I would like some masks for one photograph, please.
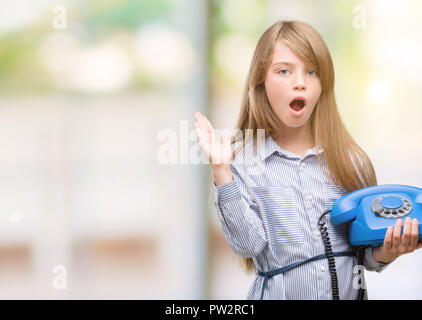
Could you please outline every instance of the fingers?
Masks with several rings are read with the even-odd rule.
[[[209,121],[199,112],[195,112],[194,116],[196,120],[194,124],[197,133],[201,148],[203,149],[209,158],[210,164],[220,164],[224,159],[225,155],[222,151],[222,146],[219,142]]]
[[[200,124],[202,129],[206,131],[207,132],[211,133],[213,130],[212,126],[206,117],[199,112],[195,112],[194,116]]]
[[[386,235],[384,241],[384,247],[386,251],[390,253],[399,255],[412,252],[416,249],[422,247],[421,243],[418,238],[418,229],[419,227],[417,219],[412,219],[408,216],[403,223],[400,218],[396,222],[392,231],[392,226],[387,229]],[[403,232],[401,235],[402,228],[403,224]]]
[[[202,142],[204,137],[203,136],[203,132],[202,132],[200,124],[198,122],[194,122],[194,124],[198,137],[200,142]]]
[[[196,120],[194,124],[195,126],[198,137],[201,147],[206,153],[209,157],[210,163],[215,164],[230,164],[233,157],[233,152],[231,144],[231,136],[223,136],[222,143],[220,141],[217,137],[211,124],[206,117],[199,112],[195,112],[194,116]]]
[[[204,115],[200,114],[203,119],[205,124],[209,131],[210,130],[212,133],[213,129],[213,128],[209,120]]]
[[[402,221],[401,219],[397,219],[397,220],[394,227],[393,234],[393,240],[392,249],[396,252],[400,251],[399,250],[400,245],[401,241],[401,235]]]
[[[200,115],[200,113],[199,112],[195,112],[194,115],[195,118],[199,128],[205,132],[205,126],[204,121]]]
[[[401,246],[404,250],[408,248],[410,244],[411,236],[411,224],[412,220],[408,217],[407,217],[404,222],[402,239],[401,240]]]
[[[388,227],[384,240],[384,247],[388,252],[391,251],[392,247],[393,239],[392,237],[393,233],[393,227],[389,226],[391,227]]]
[[[416,249],[418,244],[418,228],[419,228],[418,224],[418,220],[416,218],[412,220],[411,225],[411,234],[410,245],[409,243],[410,248]]]
[[[216,140],[215,134],[213,128],[211,124],[206,117],[199,112],[195,112],[194,115],[195,119],[196,119],[200,129],[202,130],[204,138],[207,138],[207,142],[211,145],[218,143],[217,138]]]
[[[208,129],[208,125],[205,121],[203,116],[198,112],[195,112],[194,115],[196,122],[194,123],[198,136],[202,141],[200,140],[203,144],[208,146],[208,148],[210,148],[212,143],[215,143],[214,138],[212,133],[213,132]]]
[[[201,125],[197,123],[199,122],[195,122],[194,124],[196,131],[196,132],[198,136],[199,143],[201,147],[206,153],[208,156],[209,152],[209,148],[206,137],[205,137],[203,132],[200,126]]]

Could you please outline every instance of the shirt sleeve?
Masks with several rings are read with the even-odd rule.
[[[364,262],[364,266],[366,270],[371,271],[381,272],[382,271],[389,265],[389,263],[387,264],[380,263],[375,260],[372,253],[373,248],[374,247],[370,246],[365,249]]]
[[[231,167],[234,179],[231,181],[217,187],[213,182],[216,199],[214,203],[223,233],[228,243],[234,252],[242,257],[247,258],[255,257],[260,254],[267,244],[266,233],[261,219],[256,204],[252,202],[247,190],[243,178],[232,164]]]

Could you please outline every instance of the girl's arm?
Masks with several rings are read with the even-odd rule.
[[[201,148],[207,155],[212,166],[214,181],[214,189],[216,196],[216,201],[214,202],[222,228],[223,233],[229,245],[235,253],[245,258],[249,258],[257,256],[265,247],[267,243],[266,233],[262,222],[259,217],[256,205],[252,202],[247,194],[243,180],[232,164],[233,153],[229,137],[223,137],[223,143],[219,142],[215,134],[213,127],[206,117],[197,111],[194,115],[196,120],[195,126]]]
[[[373,271],[380,272],[384,270],[389,264],[389,262],[385,262],[377,261],[374,256],[373,249],[374,251],[374,247],[370,246],[365,249],[364,261],[363,259],[363,261],[365,269],[369,271]]]
[[[214,180],[214,187],[216,198],[214,204],[216,208],[223,233],[228,243],[234,252],[244,258],[251,258],[260,254],[267,244],[267,240],[265,230],[262,221],[259,216],[258,210],[256,206],[247,195],[243,179],[233,165],[225,169],[226,171],[213,170]]]

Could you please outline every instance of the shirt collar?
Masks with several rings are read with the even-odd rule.
[[[263,154],[263,158],[264,160],[271,155],[276,152],[287,157],[292,158],[300,159],[300,157],[292,152],[291,152],[280,147],[273,139],[269,133],[265,140],[264,149],[262,153]],[[310,155],[316,155],[317,151],[316,147],[311,148],[313,149],[308,149],[301,158],[303,159]],[[319,146],[318,150],[318,154],[323,152],[323,148]]]

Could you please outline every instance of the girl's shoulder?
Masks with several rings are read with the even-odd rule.
[[[258,145],[256,139],[250,139],[243,144],[243,142],[235,142],[232,148],[235,154],[232,160],[232,163],[237,166],[246,165],[257,165],[255,164],[264,161],[266,145],[267,145],[267,140],[262,141]]]
[[[262,156],[258,154],[250,152],[250,149],[244,149],[239,152],[235,155],[231,161],[231,167],[235,169],[239,174],[244,175],[244,174],[251,175],[261,175],[265,173],[265,162]]]

